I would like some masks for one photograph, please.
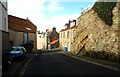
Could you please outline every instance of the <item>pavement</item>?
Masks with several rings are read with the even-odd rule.
[[[99,59],[95,59],[83,56],[76,55],[69,51],[68,52],[60,51],[65,55],[70,56],[74,58],[78,59],[91,63],[101,66],[107,68],[112,69],[118,71],[120,71],[120,63],[108,61]]]

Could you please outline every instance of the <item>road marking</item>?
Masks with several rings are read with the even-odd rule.
[[[23,67],[20,73],[20,77],[24,77],[23,76],[27,67],[29,63],[34,57],[33,55],[32,58],[29,59]]]
[[[117,68],[116,68],[109,66],[105,65],[95,62],[84,59],[79,58],[71,55],[66,54],[62,52],[59,53],[61,53],[68,56],[81,60],[87,62],[97,65],[107,68],[117,71],[119,71],[120,73],[120,70]]]

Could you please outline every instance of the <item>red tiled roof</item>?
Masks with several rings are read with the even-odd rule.
[[[24,19],[20,18],[10,15],[8,15],[8,27],[11,29],[18,31],[26,32],[26,31],[31,33],[35,33],[37,29],[37,27],[28,19]],[[26,30],[26,28],[30,28],[32,30]]]
[[[58,42],[58,40],[54,40],[49,44],[54,44]]]

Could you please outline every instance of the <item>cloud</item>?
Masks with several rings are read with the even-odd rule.
[[[55,18],[54,17],[50,18],[45,14],[45,10],[46,11],[49,13],[53,13],[61,10],[64,9],[63,7],[59,5],[57,1],[52,1],[54,0],[49,1],[45,0],[33,0],[35,1],[31,0],[32,1],[28,0],[8,0],[8,14],[16,16],[22,18],[26,19],[28,16],[29,20],[31,20],[38,28],[38,30],[44,30],[44,32],[46,28],[51,28],[51,25],[55,25],[53,24],[55,20],[59,21],[58,18],[53,19]],[[47,6],[45,6],[45,3],[48,2]]]
[[[46,10],[50,12],[52,12],[59,11],[64,9],[64,7],[60,6],[59,2],[52,0],[51,0],[47,6],[46,5]]]
[[[20,15],[21,16],[24,18],[25,15],[26,17],[29,13],[34,12],[34,13],[38,12],[42,12],[43,11],[45,7],[43,5],[45,1],[46,3],[46,0],[33,0],[35,1],[31,0],[33,1],[27,0],[8,0],[8,13],[10,14],[14,14],[18,16]]]
[[[79,14],[72,14],[74,15],[69,15],[57,16],[53,16],[50,20],[46,20],[44,21],[46,22],[47,21],[46,25],[45,23],[45,27],[49,28],[47,29],[52,29],[53,25],[54,26],[56,27],[58,32],[62,29],[66,27],[64,27],[65,23],[66,23],[70,20],[68,19],[77,19],[79,16]],[[40,29],[41,29],[41,27],[37,27]]]
[[[8,0],[8,11],[10,14],[21,15],[22,14],[24,18],[25,14],[26,16],[31,13],[40,13],[40,14],[45,12],[43,11],[53,12],[64,9],[63,7],[59,6],[58,2],[51,0],[52,1],[44,0],[33,0],[35,1],[31,0],[32,1],[28,0]],[[46,1],[47,2],[49,2],[47,6],[45,6]]]
[[[58,32],[62,29],[64,28],[65,22],[66,24],[69,20],[70,19],[76,19],[78,18],[80,14],[76,13],[75,14],[71,14],[67,15],[68,14],[60,15],[54,14],[60,11],[64,11],[64,7],[62,7],[60,3],[59,4],[60,0],[8,0],[8,12],[11,16],[12,15],[22,18],[26,19],[28,16],[28,19],[32,21],[37,27],[37,29],[41,31],[45,31],[47,29],[52,29],[53,25],[54,26],[56,27]]]
[[[36,18],[35,16],[32,17],[31,15],[29,18],[32,22],[33,20],[33,23],[37,24],[37,26],[38,30],[42,31],[46,31],[46,29],[52,29],[53,27],[54,26],[55,26],[58,32],[62,29],[64,28],[65,22],[66,24],[69,20],[70,19],[77,19],[79,16],[79,14],[73,14],[75,15],[70,15],[58,16],[60,15],[56,16],[56,15],[51,17],[50,19],[46,18],[44,18],[40,19],[36,14]]]

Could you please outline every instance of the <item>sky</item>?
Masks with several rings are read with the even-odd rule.
[[[73,20],[71,19],[76,19],[80,16],[82,11],[83,11],[87,8],[91,6],[95,3],[95,0],[89,0],[89,3],[88,0],[83,0],[85,1],[81,0],[8,0],[8,14],[11,15],[21,18],[26,19],[28,16],[28,18],[32,23],[33,21],[33,24],[37,26],[37,30],[41,32],[43,31],[47,31],[45,30],[48,29],[52,30],[53,27],[56,27],[56,29],[58,32],[62,29],[66,27],[63,26],[69,21],[69,19]]]

